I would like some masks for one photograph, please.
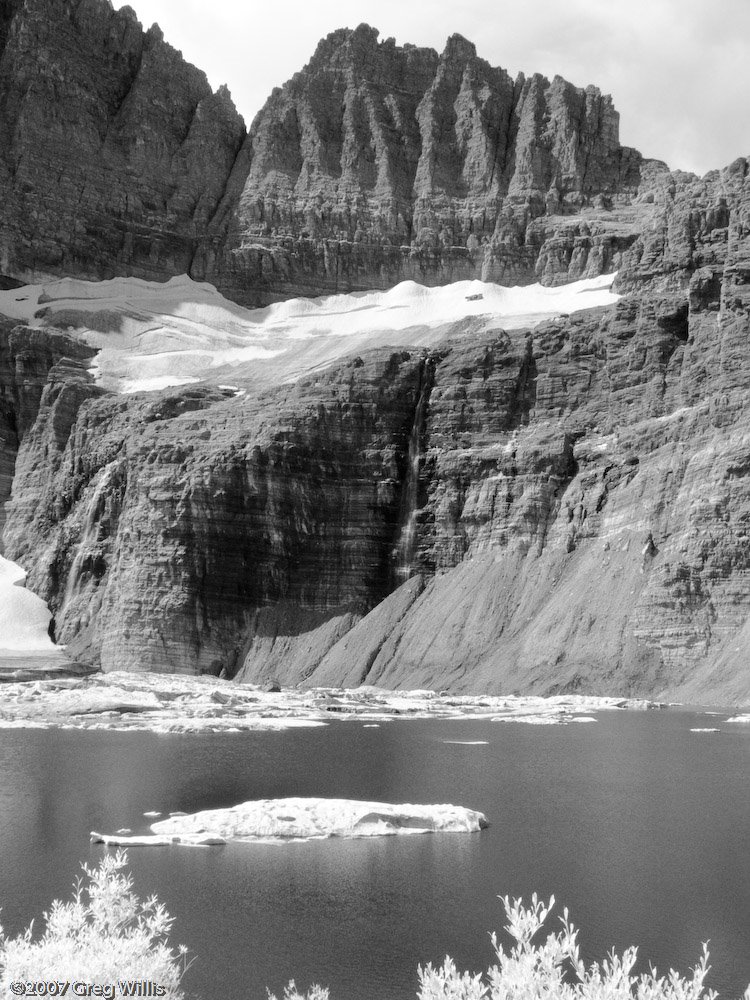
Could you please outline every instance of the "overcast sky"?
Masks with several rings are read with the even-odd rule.
[[[225,82],[248,126],[273,87],[280,85],[309,60],[320,37],[339,27],[353,27],[364,21],[379,29],[381,36],[442,50],[447,36],[457,31],[475,43],[480,57],[511,72],[559,74],[581,87],[592,82],[611,95],[621,116],[621,142],[676,167],[702,173],[750,154],[750,0],[630,0],[626,3],[592,0],[349,0],[345,4],[329,0],[129,0],[146,29],[156,20],[170,43],[206,72],[214,89]]]

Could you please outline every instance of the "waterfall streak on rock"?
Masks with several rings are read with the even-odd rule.
[[[417,529],[420,469],[422,456],[422,442],[425,430],[426,414],[431,387],[427,373],[422,369],[418,400],[413,420],[408,449],[406,472],[402,493],[401,509],[399,522],[401,526],[395,553],[395,574],[399,583],[412,575],[417,539]]]

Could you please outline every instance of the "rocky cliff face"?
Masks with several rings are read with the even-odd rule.
[[[37,419],[41,398],[50,373],[54,372],[67,375],[76,370],[80,361],[93,355],[93,351],[69,337],[54,331],[29,330],[0,319],[0,552],[2,552],[2,533],[5,523],[5,506],[11,492],[18,449]]]
[[[253,283],[270,297],[388,286],[406,278],[430,284],[475,277],[514,285],[542,279],[555,283],[616,269],[623,248],[634,238],[631,225],[610,212],[630,200],[638,186],[643,162],[639,153],[619,145],[619,117],[610,100],[593,87],[578,89],[557,76],[551,83],[539,74],[514,80],[478,57],[474,46],[459,36],[450,37],[443,53],[378,41],[377,32],[364,24],[354,31],[337,31],[322,42],[310,63],[281,89],[275,91],[254,122],[248,141],[252,161],[232,226],[237,244],[235,259],[254,274]],[[607,217],[617,235],[601,241],[593,254],[590,241],[579,239],[573,270],[561,254],[552,268],[548,253],[539,269],[540,253],[564,226],[562,217],[587,207]],[[529,226],[538,218],[555,219],[544,228]]]
[[[242,680],[445,687],[468,690],[661,694],[704,701],[748,700],[750,437],[746,417],[750,271],[750,162],[743,159],[699,181],[619,146],[616,115],[608,98],[536,76],[512,81],[455,36],[442,54],[379,40],[367,27],[330,35],[305,69],[271,97],[247,136],[225,92],[214,94],[153,29],[144,35],[127,8],[117,13],[93,0],[9,0],[0,6],[0,174],[3,270],[9,278],[49,274],[166,276],[186,270],[244,301],[390,285],[407,276],[429,284],[467,277],[550,284],[618,269],[619,304],[554,320],[528,331],[505,331],[489,320],[456,328],[435,348],[366,351],[293,384],[243,395],[212,383],[123,397],[97,387],[83,363],[90,350],[51,332],[0,329],[0,505],[16,469],[4,538],[8,555],[29,569],[29,583],[54,609],[57,635],[76,655],[110,669],[225,672]]]
[[[310,63],[270,97],[248,134],[225,89],[212,93],[204,75],[167,44],[156,25],[144,33],[129,7],[115,11],[103,0],[6,0],[0,15],[0,273],[26,282],[58,274],[100,279],[123,274],[161,280],[183,273],[211,282],[237,302],[260,304],[294,295],[388,287],[405,278],[431,284],[476,277],[508,284],[556,283],[615,270],[639,233],[642,212],[630,204],[644,172],[663,169],[618,143],[619,117],[609,96],[537,75],[512,79],[477,56],[474,46],[459,36],[450,37],[443,53],[379,40],[371,27],[337,31],[321,42]],[[569,217],[583,210],[590,218],[571,226]]]
[[[61,380],[53,373],[19,456],[6,539],[10,556],[33,569],[29,581],[53,606],[59,636],[106,668],[226,671],[244,680],[321,684],[373,682],[390,686],[541,692],[579,689],[731,701],[750,697],[750,679],[745,666],[750,615],[747,524],[750,508],[750,437],[746,424],[746,341],[750,308],[750,163],[742,160],[711,179],[713,203],[692,209],[693,242],[686,248],[672,198],[661,209],[673,220],[647,294],[624,296],[617,305],[547,322],[531,331],[460,330],[436,349],[367,353],[291,386],[247,398],[219,388],[193,387],[128,398],[104,393],[82,376]],[[644,252],[636,245],[622,284],[642,282]],[[686,270],[676,291],[674,259]]]
[[[25,281],[56,274],[99,279],[123,274],[162,279],[190,270],[195,249],[219,203],[245,137],[244,124],[225,89],[213,94],[203,73],[188,64],[164,40],[157,26],[144,33],[129,6],[117,11],[100,0],[5,0],[0,15],[0,198],[1,208],[0,271]]]
[[[33,569],[28,583],[48,600],[56,616],[58,636],[107,668],[194,670],[236,669],[243,645],[275,628],[290,628],[298,635],[335,617],[359,616],[392,589],[400,524],[400,497],[413,411],[424,379],[425,362],[406,353],[387,353],[353,360],[335,372],[258,399],[238,398],[229,390],[199,388],[130,399],[103,393],[89,381],[51,379],[41,403],[41,415],[18,463],[11,518],[6,534],[9,549]]]

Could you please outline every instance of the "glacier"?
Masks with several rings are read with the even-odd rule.
[[[447,337],[469,336],[491,326],[509,329],[531,327],[554,316],[615,303],[620,297],[611,291],[614,273],[554,287],[535,285],[507,287],[475,280],[430,288],[407,280],[386,291],[359,292],[279,302],[261,309],[246,309],[223,297],[214,286],[180,275],[163,283],[123,277],[97,282],[66,278],[0,292],[0,313],[35,327],[60,327],[98,350],[91,370],[100,385],[117,392],[155,391],[207,379],[238,382],[237,391],[242,392],[242,380],[272,384],[293,380],[329,365],[343,356],[374,347],[429,347]]]

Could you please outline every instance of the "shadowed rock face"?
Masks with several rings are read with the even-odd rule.
[[[144,33],[130,7],[115,11],[102,0],[6,0],[0,12],[0,273],[28,281],[59,274],[98,279],[125,274],[161,280],[183,273],[211,282],[235,300],[256,305],[294,295],[388,287],[405,278],[432,285],[475,276],[511,285],[535,280],[556,283],[616,270],[625,249],[638,237],[640,212],[621,213],[636,191],[644,166],[641,155],[618,144],[618,115],[609,96],[537,75],[512,79],[477,56],[474,46],[459,36],[450,37],[443,53],[379,40],[369,26],[336,31],[321,42],[309,64],[269,98],[248,134],[224,87],[213,94],[204,75],[165,42],[156,25]],[[565,220],[584,208],[592,217],[583,229]]]
[[[649,293],[523,331],[465,329],[432,351],[375,351],[254,398],[203,385],[132,397],[104,394],[84,378],[51,378],[20,452],[6,538],[9,555],[31,569],[30,582],[55,610],[59,637],[107,669],[221,670],[253,682],[274,676],[284,683],[426,686],[468,690],[552,692],[564,690],[671,695],[707,701],[740,701],[750,696],[746,659],[750,604],[747,523],[750,513],[750,438],[746,419],[750,252],[750,181],[737,164],[711,181],[728,192],[725,235],[711,229],[712,268],[700,239],[683,260],[691,279],[681,292],[653,291],[675,280],[670,272],[651,272]],[[621,282],[643,280],[639,261]],[[667,238],[662,258],[675,259]]]
[[[49,383],[34,433],[18,465],[8,545],[32,570],[30,585],[46,597],[56,613],[59,641],[74,641],[108,668],[194,670],[237,665],[245,641],[262,641],[276,630],[302,634],[338,615],[359,616],[391,590],[393,583],[392,551],[399,534],[399,500],[413,411],[427,361],[404,353],[386,353],[354,360],[335,372],[257,399],[235,398],[231,391],[203,387],[140,397],[105,395],[94,385]],[[68,420],[68,398],[76,393],[78,416]]]
[[[2,533],[5,523],[5,505],[11,493],[17,453],[21,443],[36,421],[43,392],[49,377],[70,377],[80,369],[79,361],[93,355],[93,350],[56,331],[29,330],[0,319],[0,553],[2,549]]]
[[[5,0],[0,13],[0,196],[2,220],[0,267],[3,273],[28,280],[51,275],[72,275],[95,279],[125,274],[161,279],[190,270],[195,248],[223,196],[229,175],[245,137],[244,124],[225,89],[213,94],[203,73],[188,64],[165,42],[157,25],[144,33],[129,6],[116,11],[103,0]]]

